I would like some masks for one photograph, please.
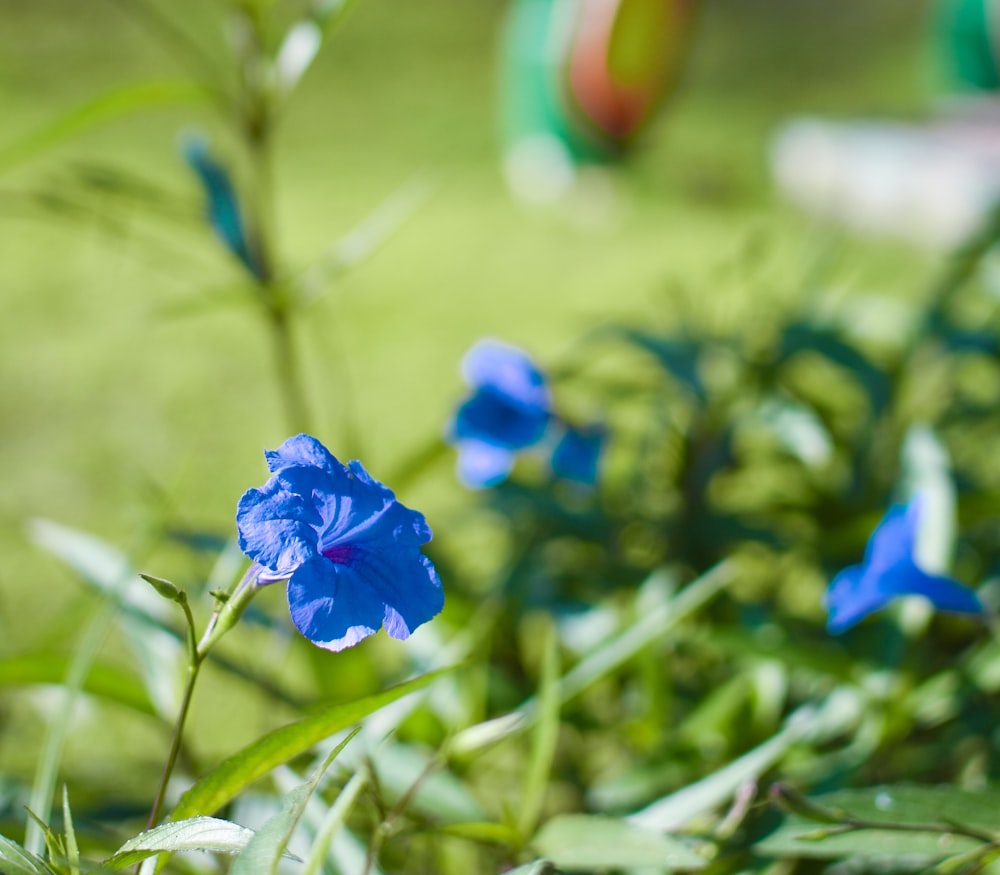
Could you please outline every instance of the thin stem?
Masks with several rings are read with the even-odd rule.
[[[291,433],[309,432],[309,419],[302,386],[300,373],[292,339],[290,320],[287,311],[272,307],[270,314],[270,323],[278,381],[287,424]]]
[[[253,575],[248,574],[241,585],[214,616],[197,647],[196,652],[199,662],[204,660],[211,649],[218,641],[239,619],[247,605],[256,593],[256,586],[250,585]],[[254,575],[260,571],[260,567],[255,565],[252,569]]]
[[[204,659],[217,636],[216,631],[220,617],[225,610],[230,601],[241,598],[246,588],[250,586],[261,569],[259,564],[253,563],[241,579],[226,592],[224,600],[221,604],[217,601],[217,607],[211,616],[201,639],[195,647],[195,653],[198,659]]]
[[[844,830],[888,830],[900,832],[936,833],[960,835],[992,845],[997,843],[998,837],[991,832],[962,824],[953,822],[933,823],[910,823],[874,821],[850,817],[845,817],[843,821]]]
[[[196,658],[188,667],[187,678],[183,693],[179,711],[172,738],[170,750],[160,781],[157,793],[147,824],[147,829],[152,828],[156,823],[166,792],[169,781],[176,763],[181,746],[183,731],[201,664],[201,660]]]
[[[186,597],[179,600],[187,621],[188,663],[187,676],[166,762],[163,770],[155,799],[147,824],[147,830],[155,825],[182,745],[183,733],[200,669],[212,647],[236,622],[255,593],[256,588],[253,584],[261,566],[254,563],[234,588],[222,606],[214,612],[207,625],[202,638],[198,641],[193,617]]]

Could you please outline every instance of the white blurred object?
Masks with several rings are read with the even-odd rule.
[[[509,186],[517,198],[532,205],[547,205],[557,202],[571,190],[576,179],[576,169],[568,148],[557,138],[543,133],[521,138],[504,154],[504,172]]]
[[[1000,113],[995,111],[957,112],[925,125],[884,122],[835,122],[809,118],[795,120],[782,127],[773,140],[770,157],[773,176],[782,192],[804,210],[862,232],[899,236],[925,246],[944,248],[953,246],[978,229],[1000,195]]]

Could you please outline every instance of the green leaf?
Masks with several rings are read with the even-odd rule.
[[[518,832],[510,824],[493,821],[471,821],[462,823],[448,824],[436,828],[439,833],[456,836],[478,842],[492,843],[512,847],[518,847],[522,840]]]
[[[655,641],[663,639],[667,631],[698,610],[733,580],[734,567],[729,561],[722,561],[670,598],[661,600],[655,606],[641,613],[636,621],[603,643],[562,677],[558,685],[559,701],[564,704],[618,668]],[[449,750],[456,755],[469,754],[496,743],[529,727],[539,716],[539,701],[533,696],[512,712],[466,728],[453,737]],[[658,570],[648,577],[643,587],[655,585],[663,576]]]
[[[596,869],[643,867],[697,869],[706,866],[706,861],[677,839],[633,825],[621,819],[594,815],[576,814],[559,816],[547,822],[532,841],[533,847],[559,869],[570,871],[592,871]]]
[[[263,872],[276,873],[280,861],[285,852],[294,830],[305,810],[306,805],[324,775],[336,757],[359,731],[359,726],[333,749],[309,780],[283,796],[281,811],[268,820],[234,861],[229,875],[258,875]]]
[[[423,675],[374,695],[352,702],[331,706],[310,717],[274,730],[227,759],[192,786],[181,798],[171,817],[186,818],[194,815],[214,813],[252,783],[279,765],[306,751],[324,739],[357,723],[380,708],[424,687],[454,669],[450,667]]]
[[[156,717],[156,712],[148,695],[140,682],[131,675],[111,665],[104,663],[94,663],[80,687],[83,692],[127,707],[144,714]],[[61,685],[65,680],[71,665],[70,657],[49,652],[10,656],[0,659],[0,685],[35,684],[48,684]]]
[[[801,352],[816,352],[850,373],[867,395],[873,414],[880,415],[890,398],[890,381],[888,376],[862,353],[835,335],[831,330],[804,322],[788,325],[782,337],[777,355],[778,363],[785,363]]]
[[[898,785],[839,791],[812,797],[812,801],[828,810],[842,810],[852,818],[866,821],[908,824],[909,830],[865,829],[836,834],[837,827],[817,828],[816,822],[797,815],[790,815],[778,829],[755,846],[755,852],[769,856],[837,859],[852,856],[918,855],[931,861],[967,852],[983,845],[982,841],[952,833],[913,830],[912,826],[956,824],[990,832],[1000,830],[1000,790],[993,789],[980,791],[965,790],[952,786],[920,786]]]
[[[80,856],[69,800],[67,788],[64,784],[63,789],[62,808],[63,812],[66,855],[70,870],[70,875],[79,875],[79,866]]]
[[[254,831],[231,822],[217,818],[200,816],[164,824],[143,832],[124,843],[104,864],[115,869],[125,868],[159,853],[195,850],[234,854],[245,848],[255,835]]]
[[[35,519],[30,522],[28,529],[30,539],[37,545],[60,559],[89,583],[102,592],[121,589],[124,581],[133,575],[131,564],[123,553],[95,536],[43,519]]]
[[[505,875],[548,875],[556,870],[548,860],[537,860],[532,862],[507,871]]]
[[[180,641],[174,632],[165,627],[171,608],[147,588],[139,585],[135,578],[137,573],[126,555],[97,537],[47,520],[33,520],[29,528],[29,534],[34,542],[62,560],[96,590],[121,607],[117,618],[138,658],[139,667],[151,699],[161,715],[174,715],[178,706],[176,680],[181,670],[182,649]]]
[[[362,770],[355,773],[343,788],[327,811],[322,821],[316,824],[309,855],[300,875],[315,875],[322,871],[334,839],[341,828],[363,789],[368,785],[368,770]]]
[[[0,149],[0,168],[1,172],[91,128],[133,112],[155,106],[208,101],[210,97],[208,90],[186,79],[132,83],[115,88],[78,106],[34,132]]]
[[[804,705],[791,714],[780,731],[764,742],[710,775],[689,785],[629,816],[629,822],[651,829],[670,830],[683,825],[696,816],[712,809],[726,801],[747,781],[756,779],[775,764],[795,744],[808,738],[844,732],[856,722],[858,714],[857,698],[846,691],[836,691],[820,706]]]
[[[0,834],[0,862],[3,866],[4,875],[52,875],[52,870],[39,858],[14,841]]]
[[[617,334],[627,341],[651,354],[657,362],[675,382],[689,391],[699,400],[704,400],[706,393],[698,369],[701,346],[695,341],[684,339],[674,339],[638,329],[622,328],[616,328],[608,330],[612,335]]]
[[[534,734],[530,758],[525,774],[520,814],[517,823],[520,834],[526,837],[532,834],[537,826],[542,810],[558,737],[560,708],[559,689],[559,666],[558,639],[554,625],[550,620],[545,629],[545,645],[540,686],[538,695],[539,715]]]
[[[62,839],[55,833],[47,823],[27,806],[26,811],[30,819],[40,830],[43,836],[48,855],[49,861],[65,859],[66,855],[66,851],[63,845]]]

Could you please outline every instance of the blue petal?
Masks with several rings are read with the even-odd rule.
[[[485,442],[474,440],[463,440],[458,445],[459,456],[458,457],[457,472],[459,479],[463,484],[471,488],[484,488],[497,485],[508,476],[514,464],[515,454],[510,451]]]
[[[384,623],[391,636],[402,638],[443,609],[443,587],[431,562],[419,550],[431,538],[431,530],[422,514],[402,505],[388,487],[375,480],[357,460],[345,467],[315,438],[300,434],[266,455],[273,474],[262,488],[250,490],[241,499],[237,514],[241,548],[267,569],[260,579],[289,578],[288,599],[294,623],[307,638],[332,651],[349,647],[376,631]]]
[[[877,574],[883,573],[901,563],[911,564],[913,560],[922,502],[916,498],[907,505],[895,505],[887,512],[869,540],[865,555],[864,564]]]
[[[833,634],[839,634],[858,623],[871,613],[884,607],[893,596],[873,585],[873,579],[866,574],[865,565],[854,565],[843,570],[834,579],[828,587],[825,600],[828,613],[827,630]]]
[[[287,490],[278,477],[272,477],[261,488],[247,490],[239,501],[236,516],[240,547],[245,554],[271,571],[283,575],[316,556],[318,547],[318,528],[322,520],[314,505],[301,495]]]
[[[827,591],[826,602],[829,610],[828,629],[833,633],[841,633],[898,596],[923,595],[939,610],[963,613],[980,613],[983,609],[978,597],[971,589],[950,578],[926,573],[917,566],[914,557],[922,503],[918,495],[907,505],[896,505],[889,510],[870,538],[863,564],[849,567],[836,576]]]
[[[335,487],[327,492],[314,494],[324,521],[321,537],[321,550],[344,544],[360,545],[377,543],[383,546],[402,544],[417,547],[431,539],[431,531],[423,515],[401,504],[391,490],[370,476],[360,462],[354,461],[336,479]]]
[[[354,575],[356,587],[368,589],[384,605],[383,618],[387,631],[393,637],[405,640],[416,627],[436,616],[443,609],[444,597],[441,582],[431,561],[415,548],[402,548],[391,550],[381,548],[377,550],[357,550],[347,567],[348,573]]]
[[[546,408],[550,406],[550,396],[545,377],[524,352],[513,346],[494,340],[481,340],[466,353],[462,363],[462,372],[469,385],[476,388],[489,387],[526,405]]]
[[[968,587],[950,578],[928,574],[915,566],[911,566],[911,570],[904,580],[903,574],[897,575],[897,579],[894,583],[897,588],[896,592],[901,595],[919,595],[928,599],[937,609],[948,612],[978,614],[983,612],[983,606],[975,592]]]
[[[315,560],[296,569],[288,583],[287,595],[292,622],[306,638],[326,649],[337,651],[351,647],[378,630],[384,615],[384,604],[370,588],[361,584],[350,568],[324,560]]]
[[[308,434],[301,433],[285,440],[277,450],[265,450],[265,457],[270,471],[274,472],[284,467],[295,466],[315,467],[331,475],[336,475],[344,471],[344,467],[319,440]]]
[[[524,449],[538,443],[544,435],[550,419],[550,412],[544,407],[526,405],[503,394],[494,387],[483,387],[465,401],[457,410],[452,430],[452,439],[456,441],[472,439],[490,443],[510,450]]]
[[[596,482],[599,462],[606,438],[606,430],[598,427],[582,430],[568,426],[553,452],[551,462],[552,471],[559,477],[585,484],[592,484]]]
[[[318,645],[331,650],[339,650],[352,646],[373,633],[384,623],[388,633],[394,638],[405,639],[418,626],[439,613],[443,606],[443,588],[432,563],[415,549],[367,551],[359,548],[351,552],[346,562],[337,563],[322,559],[305,564],[294,572],[288,583],[288,600],[293,622],[303,635]]]

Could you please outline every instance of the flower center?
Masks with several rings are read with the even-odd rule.
[[[354,551],[350,545],[332,545],[321,550],[323,556],[335,564],[341,564],[345,565],[350,564]]]

